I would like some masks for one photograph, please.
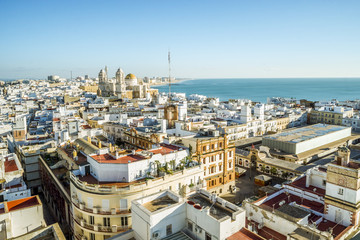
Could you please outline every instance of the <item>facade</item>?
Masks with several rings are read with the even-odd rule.
[[[16,120],[15,125],[13,128],[13,136],[16,142],[17,141],[24,141],[26,140],[27,130],[27,121],[26,117],[18,117]]]
[[[347,118],[351,118],[353,115],[353,109],[351,108],[346,108],[338,106],[325,106],[321,107],[316,109],[318,110],[313,110],[310,112],[309,121],[310,124],[315,124],[320,123],[336,125],[342,125],[343,123],[343,119]]]
[[[52,215],[58,223],[58,225],[62,230],[63,234],[67,237],[69,237],[72,235],[73,229],[72,225],[71,202],[70,196],[64,184],[64,180],[66,177],[68,169],[64,167],[56,167],[52,166],[52,170],[48,165],[44,159],[40,156],[39,163],[40,170],[41,176],[42,188],[42,192],[49,208],[47,208],[51,211]]]
[[[20,146],[16,148],[16,153],[18,157],[21,161],[23,169],[24,169],[24,178],[28,186],[31,190],[33,195],[40,191],[41,183],[39,164],[40,152],[40,148],[37,146],[24,146],[22,147]]]
[[[178,110],[178,106],[176,105],[171,104],[164,107],[164,120],[165,118],[168,122],[168,127],[171,128],[175,127],[175,121],[177,121],[179,116]]]
[[[189,147],[192,160],[203,164],[204,177],[207,183],[207,190],[213,193],[220,194],[224,194],[228,192],[233,192],[235,188],[235,145],[229,141],[227,135],[222,136],[199,136],[190,138],[182,139],[182,142],[185,147]]]

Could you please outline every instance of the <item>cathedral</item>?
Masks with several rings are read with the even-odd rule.
[[[130,99],[143,98],[149,98],[159,93],[157,89],[151,89],[148,84],[143,83],[143,82],[138,80],[135,75],[130,73],[124,78],[124,71],[120,68],[117,70],[115,78],[108,78],[108,70],[106,66],[105,69],[101,69],[98,76],[99,80],[98,89],[98,93],[97,91],[98,96],[107,97],[113,97]]]

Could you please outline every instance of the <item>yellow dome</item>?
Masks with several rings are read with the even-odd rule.
[[[124,78],[127,79],[136,79],[136,76],[135,75],[130,73],[131,74],[129,74]]]

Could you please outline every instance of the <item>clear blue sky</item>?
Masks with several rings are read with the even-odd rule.
[[[147,76],[167,76],[167,50],[171,49],[173,75],[177,77],[212,78],[221,77],[245,78],[250,77],[360,77],[360,0],[354,0],[318,0],[294,0],[202,1],[198,0],[180,1],[167,0],[163,1],[55,1],[49,0],[35,1],[0,0],[0,78],[20,78],[24,77],[43,78],[52,74],[69,77],[71,69],[74,76],[85,75],[96,76],[100,69],[107,65],[112,76],[120,65],[126,73],[131,72],[140,77]]]

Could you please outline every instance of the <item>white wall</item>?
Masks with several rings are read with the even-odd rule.
[[[326,186],[326,193],[327,195],[344,201],[356,204],[359,200],[359,194],[357,193],[358,191],[343,187],[331,183],[327,183]],[[343,194],[339,194],[339,189],[343,189]]]
[[[338,223],[342,225],[347,226],[351,225],[351,221],[352,213],[343,209],[341,209],[331,205],[326,205],[328,206],[327,210],[327,214],[325,214],[325,218],[331,221]],[[335,212],[340,212],[340,215],[337,216],[340,216],[336,219],[337,215],[336,217],[337,213]]]

